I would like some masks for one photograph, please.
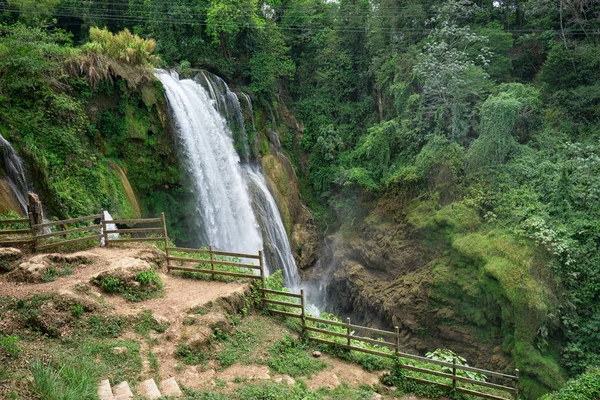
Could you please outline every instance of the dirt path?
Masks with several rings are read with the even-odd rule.
[[[168,320],[170,325],[165,334],[152,333],[150,337],[143,337],[128,331],[124,338],[140,341],[143,361],[143,375],[154,376],[160,379],[175,377],[178,382],[194,389],[216,389],[225,382],[227,386],[226,392],[234,390],[250,381],[271,381],[292,385],[296,382],[290,376],[273,374],[264,363],[250,364],[235,364],[225,369],[218,368],[214,360],[203,366],[183,366],[180,361],[174,358],[175,349],[180,342],[183,322],[190,309],[220,298],[224,298],[248,290],[248,285],[244,283],[228,283],[187,279],[160,271],[159,274],[164,284],[164,297],[133,303],[118,295],[109,295],[100,292],[97,287],[91,285],[91,294],[102,298],[103,302],[108,304],[114,313],[126,316],[136,315],[145,310],[152,310],[153,316]],[[28,283],[14,282],[8,279],[7,275],[0,275],[0,296],[9,296],[17,298],[26,298],[37,293],[41,293],[73,291],[74,287],[81,284],[88,284],[93,277],[105,271],[112,269],[121,262],[131,262],[132,258],[160,264],[165,255],[156,248],[143,245],[136,245],[126,248],[96,248],[72,254],[86,259],[89,263],[76,266],[72,275],[57,277],[53,282],[41,283]],[[358,365],[345,362],[324,354],[321,359],[326,362],[327,368],[309,377],[304,377],[309,389],[316,390],[323,387],[334,389],[344,383],[354,387],[366,384],[372,386],[378,384],[380,373],[368,372]],[[262,349],[267,349],[283,335],[283,330],[274,329],[261,333]],[[148,360],[151,352],[159,361],[159,370],[152,372]],[[27,255],[21,261],[35,262],[35,258],[43,255]],[[403,400],[420,400],[413,396],[405,396]],[[263,359],[252,352],[249,357]],[[395,398],[384,394],[380,399]]]

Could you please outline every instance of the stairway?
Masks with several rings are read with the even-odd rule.
[[[137,393],[145,399],[150,400],[155,400],[163,396],[179,397],[183,394],[174,378],[170,378],[160,382],[160,391],[153,378],[139,383],[137,386]],[[121,382],[111,388],[109,380],[106,379],[101,381],[98,387],[98,395],[101,400],[130,400],[134,399],[134,396],[128,382]]]

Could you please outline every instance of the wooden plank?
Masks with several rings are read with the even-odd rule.
[[[510,400],[509,398],[503,397],[498,396],[480,392],[475,391],[459,387],[458,387],[454,390],[457,392],[471,395],[481,397],[492,400]]]
[[[386,358],[391,358],[391,359],[395,358],[395,354],[390,354],[379,351],[361,348],[354,346],[345,346],[351,350],[352,350],[369,354],[376,355]]]
[[[23,219],[16,219],[0,220],[0,224],[16,224],[29,223],[29,219],[27,218]]]
[[[417,356],[411,354],[399,352],[398,355],[399,357],[404,358],[415,360],[447,367],[451,368],[455,368],[459,370],[474,372],[479,373],[490,376],[494,376],[500,378],[515,380],[518,377],[510,375],[500,373],[467,366],[455,365],[451,363],[437,360],[430,359],[425,357]]]
[[[22,245],[25,244],[31,244],[35,241],[32,239],[28,239],[30,240],[16,240],[4,241],[0,241],[0,246]]]
[[[420,378],[413,377],[409,376],[405,376],[406,379],[410,379],[419,383],[424,384],[429,384],[437,386],[445,389],[452,390],[453,386],[451,385],[438,382],[436,382]]]
[[[177,257],[169,256],[169,260],[175,261],[188,262],[193,262],[207,264],[229,266],[233,266],[243,268],[256,269],[260,269],[260,266],[253,265],[249,264],[231,263],[215,261],[212,261],[208,259],[197,259],[191,258]]]
[[[171,266],[170,269],[175,270],[191,272],[210,274],[230,276],[246,278],[255,279],[260,279],[259,275],[244,274],[215,270],[208,270],[192,268],[181,267],[175,266]]]
[[[332,336],[346,338],[347,338],[347,334],[345,333],[334,332],[332,331],[316,328],[310,326],[306,326],[305,330]]]
[[[117,224],[132,225],[146,223],[153,223],[162,222],[162,218],[148,218],[146,219],[130,219],[110,220],[106,220],[107,224]]]
[[[390,350],[395,350],[395,348],[396,344],[391,342],[384,341],[380,341],[375,339],[368,338],[360,336],[352,335],[351,338],[353,340],[360,341],[368,343],[377,345],[386,346],[390,348]]]
[[[318,318],[309,316],[306,316],[306,320],[309,321],[320,323],[329,324],[329,325],[345,327],[347,326],[347,324],[340,322],[336,321],[332,321],[325,319]]]
[[[239,253],[232,253],[221,251],[217,251],[213,250],[212,253],[218,255],[236,257],[254,259],[260,259],[260,255],[255,255]],[[171,251],[186,252],[191,253],[210,254],[212,250],[199,249],[187,248],[169,247],[168,250]]]
[[[260,255],[255,255],[239,253],[235,253],[227,252],[223,251],[213,250],[213,254],[217,255],[235,257],[243,258],[256,259],[260,259]]]
[[[68,244],[69,244],[86,241],[97,239],[103,237],[103,235],[101,234],[96,234],[98,235],[94,235],[83,238],[80,238],[62,241],[44,245],[39,245],[37,246],[37,250],[43,250]]]
[[[270,310],[269,308],[268,312],[293,318],[301,318],[303,317],[299,314],[296,314],[288,312],[277,310]]]
[[[109,234],[116,233],[120,234],[139,233],[158,232],[162,232],[165,230],[162,228],[138,228],[134,229],[122,228],[123,229],[111,230],[106,230],[106,233]]]
[[[106,242],[109,243],[117,243],[132,242],[136,242],[157,241],[163,241],[166,239],[163,237],[147,237],[145,238],[135,238],[115,239],[107,239]]]
[[[263,301],[266,303],[271,304],[279,305],[284,306],[298,308],[302,308],[302,305],[300,304],[288,302],[274,300],[265,298]]]
[[[259,269],[261,268],[259,265],[230,262],[221,261],[217,260],[215,260],[211,262],[210,263],[216,266],[220,265],[225,266],[231,266],[238,267],[255,269]]]
[[[281,291],[276,290],[266,289],[259,288],[259,290],[265,293],[270,294],[279,295],[296,298],[302,298],[301,294],[294,293]]]
[[[34,225],[31,227],[37,229],[41,228],[59,225],[71,224],[72,223],[81,222],[96,219],[101,219],[103,215],[90,215],[92,216],[87,216],[83,217],[64,220],[58,221],[54,221],[36,225]]]
[[[93,225],[85,227],[68,230],[52,232],[47,234],[37,235],[36,234],[36,239],[41,239],[53,237],[58,236],[62,236],[74,233],[83,232],[92,230],[96,229],[98,230],[103,226],[99,224],[100,225]]]
[[[202,249],[184,248],[172,247],[168,247],[168,250],[171,251],[175,251],[187,253],[195,253],[204,254],[208,254],[211,252],[208,250]]]
[[[0,230],[0,235],[6,235],[23,234],[33,233],[32,229],[17,229],[15,230]]]
[[[373,332],[371,333],[386,335],[394,337],[396,336],[396,332],[382,330],[368,327],[356,325],[351,324],[350,327],[352,329],[357,329],[362,331]]]

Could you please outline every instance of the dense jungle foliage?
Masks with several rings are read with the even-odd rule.
[[[300,123],[300,132],[279,126],[284,150],[296,165],[303,185],[303,196],[326,229],[351,227],[377,199],[392,198],[414,227],[429,232],[448,245],[447,259],[439,260],[437,269],[464,281],[452,290],[472,288],[474,273],[488,276],[504,299],[496,318],[509,321],[503,348],[512,353],[531,396],[557,388],[567,375],[577,375],[600,363],[600,203],[600,56],[600,6],[594,0],[337,0],[41,0],[0,0],[0,133],[10,138],[42,177],[43,190],[54,195],[56,212],[74,214],[122,202],[122,191],[114,190],[118,176],[107,172],[112,163],[123,163],[137,193],[148,205],[178,207],[178,171],[171,167],[169,151],[156,152],[160,128],[155,109],[159,91],[143,90],[134,66],[152,65],[206,68],[252,93],[256,105],[276,116],[277,105],[285,103]],[[99,197],[78,195],[89,187],[101,188]],[[470,316],[472,324],[486,326],[485,316]],[[124,31],[125,48],[109,33]],[[174,188],[157,191],[159,182],[173,182]],[[102,109],[91,121],[85,107]],[[87,150],[90,143],[101,150],[99,154]],[[464,269],[449,270],[448,260]]]

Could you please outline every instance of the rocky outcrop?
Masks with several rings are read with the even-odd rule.
[[[299,184],[295,171],[291,163],[283,153],[279,152],[275,145],[271,145],[271,153],[261,159],[263,169],[270,191],[274,197],[281,214],[287,232],[297,265],[301,270],[313,266],[317,260],[320,246],[322,239],[318,228],[310,212],[300,199]]]
[[[463,356],[473,365],[500,371],[509,370],[512,365],[509,355],[503,352],[500,326],[489,326],[483,329],[457,316],[454,310],[475,301],[468,292],[454,298],[438,293],[436,287],[441,277],[437,274],[436,265],[445,254],[442,243],[425,243],[418,231],[409,224],[376,209],[352,232],[339,233],[327,238],[328,254],[314,270],[314,280],[327,283],[327,308],[339,316],[350,317],[356,323],[391,330],[397,325],[400,330],[402,347],[408,351],[420,354],[440,348],[448,348]]]
[[[22,251],[16,248],[0,248],[0,273],[13,271],[12,270],[17,266],[17,262],[23,255]]]
[[[61,254],[57,253],[49,254],[38,254],[21,263],[8,275],[11,280],[19,282],[34,283],[42,282],[49,279],[49,275],[57,274],[60,275],[60,270],[66,267],[79,267],[84,265],[93,263],[98,257],[94,254],[84,251],[71,254]]]

